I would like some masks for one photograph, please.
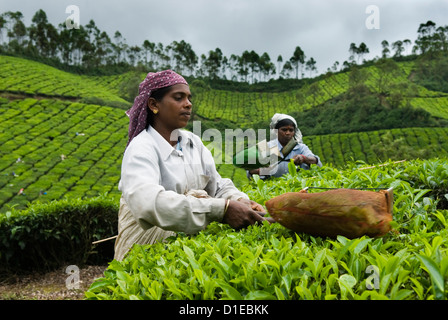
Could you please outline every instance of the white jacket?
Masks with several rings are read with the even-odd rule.
[[[225,199],[236,200],[240,198],[248,199],[247,195],[236,188],[231,180],[222,178],[217,171],[212,154],[204,145],[199,137],[190,132],[183,130],[179,130],[179,148],[174,148],[151,126],[133,139],[126,149],[122,163],[121,179],[119,183],[119,189],[134,218],[143,229],[148,229],[154,226],[167,230],[189,233],[195,233],[203,229],[213,221],[221,221],[224,215]],[[209,197],[205,198],[199,198],[186,194],[193,190],[205,190]]]

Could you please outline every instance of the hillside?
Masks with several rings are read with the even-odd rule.
[[[118,90],[113,83],[108,83],[104,85],[93,77],[77,75],[62,71],[44,64],[20,58],[7,56],[0,56],[0,93],[19,94],[26,96],[39,96],[59,98],[69,100],[73,100],[93,98],[108,104],[116,104],[129,105],[129,103],[119,96]]]
[[[133,72],[117,76],[84,76],[67,73],[37,62],[0,55],[0,126],[0,213],[6,212],[9,207],[23,208],[30,202],[36,200],[45,201],[67,197],[93,196],[106,192],[118,197],[117,185],[119,180],[121,159],[126,141],[128,121],[124,111],[131,103],[122,97],[128,93],[119,91],[139,80]],[[231,128],[266,128],[273,113],[280,112],[293,114],[303,110],[312,110],[340,99],[353,85],[350,72],[327,75],[295,90],[280,92],[242,92],[214,89],[192,85],[194,96],[195,120],[203,120],[203,128],[214,127],[223,130],[227,125]],[[358,160],[373,164],[392,158],[399,160],[406,157],[446,157],[448,153],[448,129],[444,127],[414,127],[332,134],[308,134],[304,131],[304,141],[316,154],[320,155],[325,165],[344,166],[347,161]],[[388,80],[393,86],[392,93],[398,90],[398,83],[407,89],[402,91],[402,105],[426,110],[434,119],[448,119],[448,93],[433,91],[411,81],[415,62],[398,62],[399,69],[394,77]],[[363,69],[367,75],[363,83],[373,93],[381,91],[385,76],[377,67],[370,66]],[[244,171],[226,163],[216,165],[222,176],[232,178],[238,186],[246,185],[247,179]],[[398,140],[401,148],[393,147]],[[390,95],[384,97],[386,103]]]
[[[333,100],[346,92],[351,86],[351,73],[347,72],[331,73],[308,82],[298,89],[281,92],[242,92],[204,88],[195,86],[193,80],[192,89],[194,94],[195,120],[224,120],[238,128],[251,128],[256,123],[262,122],[267,123],[272,115],[280,109],[285,113],[292,113],[307,110]],[[0,92],[7,93],[17,93],[31,96],[36,95],[69,99],[85,99],[86,103],[91,99],[96,99],[95,103],[100,102],[106,105],[113,106],[128,107],[133,99],[128,96],[127,101],[123,97],[130,94],[122,89],[131,86],[137,88],[139,82],[145,77],[145,73],[137,74],[130,72],[122,75],[108,76],[96,76],[74,75],[37,62],[19,58],[0,55]],[[433,116],[439,118],[448,119],[448,93],[430,90],[412,80],[416,67],[416,61],[398,62],[395,69],[393,66],[372,65],[362,69],[364,73],[361,80],[374,94],[386,90],[389,101],[399,91],[400,104],[423,109]]]

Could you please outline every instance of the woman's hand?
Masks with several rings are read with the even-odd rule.
[[[294,164],[297,165],[301,165],[302,163],[311,164],[317,164],[317,158],[315,157],[308,157],[301,154],[291,157],[294,159]]]
[[[253,175],[256,174],[256,175],[260,175],[260,170],[258,167],[257,169],[253,169],[249,170],[249,173]]]
[[[224,215],[222,222],[229,225],[233,228],[238,230],[257,223],[262,224],[264,220],[270,223],[275,221],[271,218],[265,218],[265,209],[259,204],[253,201],[245,199],[240,199],[239,201],[235,201],[231,200]]]
[[[254,211],[261,212],[266,212],[263,206],[254,201],[247,199],[241,198],[237,200],[239,201],[246,204],[251,207]]]

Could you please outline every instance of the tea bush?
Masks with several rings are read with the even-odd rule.
[[[103,195],[88,199],[67,199],[45,203],[35,202],[25,210],[20,211],[13,209],[0,216],[0,273],[38,271],[45,271],[72,264],[81,265],[88,263],[103,263],[113,258],[113,242],[102,244],[97,246],[91,245],[94,241],[112,236],[117,233],[119,199],[103,194]]]
[[[436,208],[440,199],[435,191],[440,183],[445,184],[446,180],[429,179],[431,175],[448,174],[446,159],[395,163],[389,162],[377,167],[369,167],[361,163],[352,163],[344,170],[328,167],[297,172],[291,170],[290,174],[280,178],[264,181],[256,179],[244,189],[250,197],[260,203],[285,192],[301,190],[305,187],[394,188],[393,231],[383,237],[377,238],[362,237],[350,239],[340,236],[335,239],[296,234],[276,223],[251,226],[238,232],[225,225],[214,223],[196,235],[179,234],[166,242],[152,245],[135,245],[123,261],[112,261],[102,277],[94,282],[85,294],[87,299],[190,299],[194,300],[237,299],[278,299],[282,300],[307,299],[329,300],[388,299],[394,300],[413,299],[446,299],[448,291],[448,211]],[[421,174],[420,167],[426,167],[426,177]],[[320,192],[317,188],[308,192]]]

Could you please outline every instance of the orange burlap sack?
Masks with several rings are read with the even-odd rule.
[[[340,235],[350,238],[356,238],[365,235],[372,237],[382,236],[391,230],[390,223],[392,219],[393,195],[392,189],[377,192],[348,189],[337,189],[318,193],[307,193],[306,191],[286,193],[268,200],[265,204],[268,211],[275,221],[287,228],[297,232],[303,232],[314,236],[333,237]]]

